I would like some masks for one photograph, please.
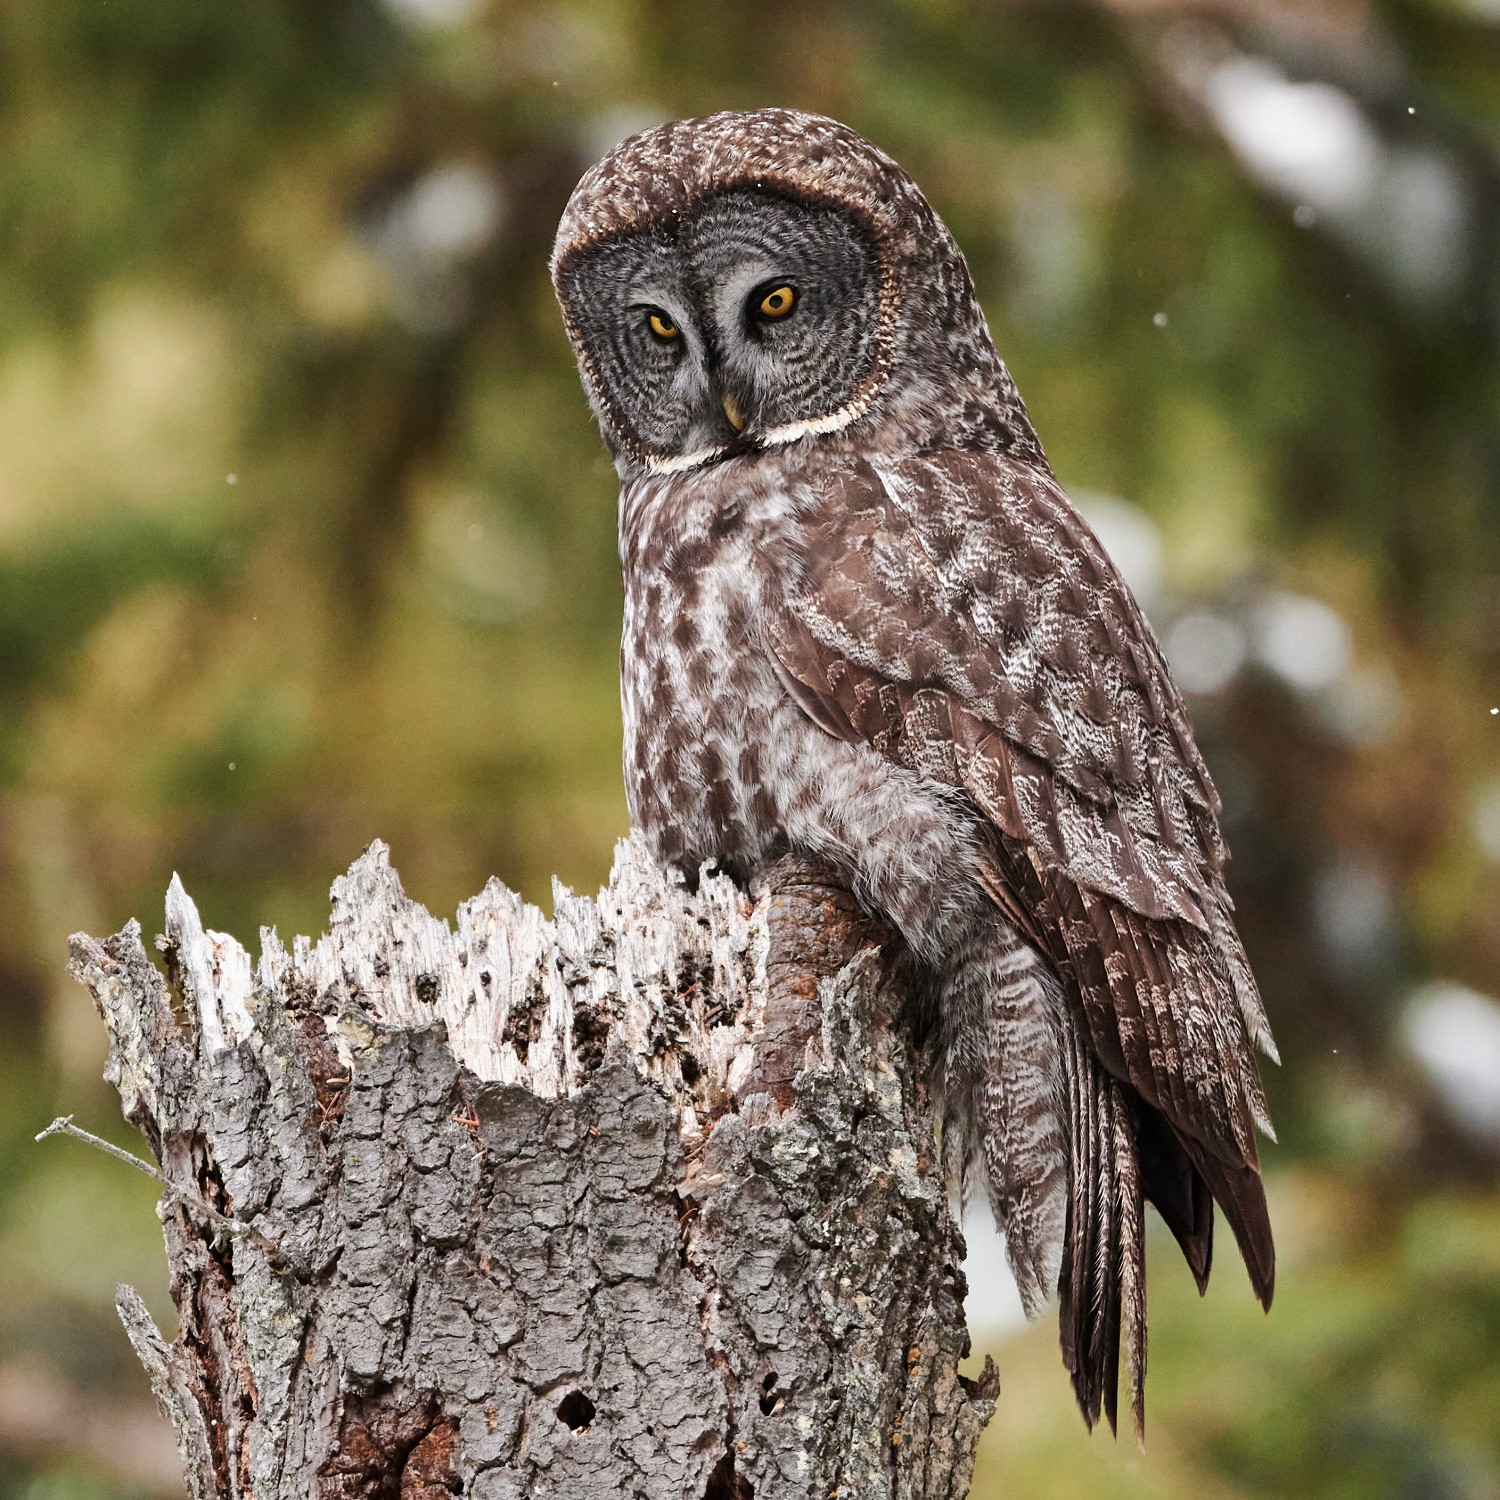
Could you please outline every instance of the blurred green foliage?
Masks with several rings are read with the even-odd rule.
[[[550,876],[595,885],[626,822],[619,782],[613,477],[582,399],[545,273],[553,225],[582,167],[630,129],[671,116],[782,102],[839,115],[896,154],[926,188],[969,253],[991,321],[1063,481],[1136,562],[1151,614],[1183,666],[1236,851],[1231,881],[1287,1064],[1269,1080],[1283,1145],[1266,1151],[1284,1266],[1274,1314],[1260,1318],[1228,1257],[1203,1304],[1166,1246],[1155,1246],[1150,1449],[1082,1433],[1046,1323],[994,1343],[1005,1386],[975,1496],[1493,1497],[1500,1494],[1500,1209],[1496,1137],[1408,1047],[1423,982],[1500,991],[1500,661],[1500,20],[1481,0],[1020,3],[938,0],[740,7],[666,0],[262,0],[254,5],[58,0],[0,8],[0,1084],[0,1500],[114,1500],[176,1493],[111,1304],[116,1280],[136,1281],[170,1327],[150,1184],[34,1131],[65,1109],[124,1141],[87,998],[60,974],[66,932],[150,922],[176,868],[216,928],[320,931],[329,880],[379,834],[416,897],[445,912],[495,874],[545,904]]]

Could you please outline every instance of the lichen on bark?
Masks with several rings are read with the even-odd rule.
[[[962,1252],[936,1160],[925,1056],[906,961],[824,870],[788,859],[748,894],[713,874],[689,891],[626,840],[608,886],[591,902],[558,888],[552,920],[494,881],[460,910],[454,929],[408,899],[378,842],[335,884],[329,933],[286,947],[268,930],[256,965],[233,938],[205,930],[179,881],[168,890],[164,982],[132,923],[112,939],[73,938],[71,969],[93,994],[110,1033],[109,1076],[171,1183],[235,1220],[230,1234],[178,1195],[160,1205],[180,1332],[169,1347],[129,1288],[121,1288],[121,1318],[176,1435],[194,1500],[547,1495],[745,1500],[886,1494],[905,1500],[960,1500],[996,1390],[993,1371],[965,1381]]]

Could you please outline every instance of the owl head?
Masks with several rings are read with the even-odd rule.
[[[986,329],[962,253],[919,189],[893,160],[839,122],[801,112],[773,109],[677,121],[628,138],[587,173],[573,193],[559,227],[552,263],[553,279],[592,405],[622,474],[683,472],[804,441],[859,436],[908,443],[991,441],[1008,448],[1035,446],[1034,434]]]

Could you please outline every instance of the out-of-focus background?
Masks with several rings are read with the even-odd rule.
[[[329,883],[374,835],[387,839],[412,894],[445,913],[495,873],[546,906],[550,876],[594,888],[626,823],[618,767],[614,479],[586,411],[545,274],[553,225],[582,167],[630,131],[670,116],[781,102],[837,114],[894,153],[926,188],[968,252],[989,317],[1058,470],[1139,592],[1189,695],[1236,850],[1231,883],[1286,1063],[1268,1079],[1282,1143],[1265,1154],[1282,1261],[1275,1312],[1261,1317],[1227,1244],[1205,1304],[1169,1246],[1153,1240],[1150,1446],[1083,1434],[1046,1322],[1021,1326],[990,1236],[975,1234],[970,1316],[1005,1380],[974,1495],[1475,1500],[1500,1495],[1500,742],[1500,0],[1116,0],[1116,4],[619,0],[52,0],[0,9],[0,1500],[149,1500],[181,1494],[172,1448],[110,1308],[116,1281],[134,1281],[171,1329],[152,1184],[73,1142],[30,1140],[58,1112],[129,1142],[101,1075],[102,1028],[62,968],[67,932],[155,924],[174,868],[219,929],[321,931]]]

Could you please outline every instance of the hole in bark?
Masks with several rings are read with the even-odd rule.
[[[603,1060],[609,1029],[609,1019],[598,1007],[582,1004],[574,1008],[572,1029],[574,1050],[581,1069],[587,1073],[599,1068]]]
[[[581,1431],[590,1425],[596,1413],[596,1406],[582,1391],[574,1390],[563,1397],[556,1410],[557,1417],[574,1431]]]
[[[703,1500],[754,1500],[754,1490],[748,1479],[736,1475],[733,1453],[728,1451],[710,1474]]]
[[[760,1408],[763,1414],[768,1415],[772,1414],[779,1404],[781,1399],[776,1392],[779,1376],[773,1371],[766,1375],[762,1383],[762,1394],[759,1399]]]

